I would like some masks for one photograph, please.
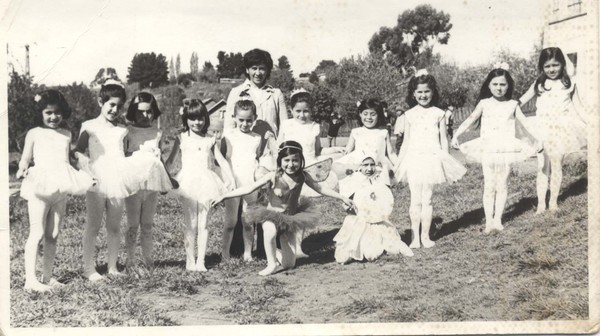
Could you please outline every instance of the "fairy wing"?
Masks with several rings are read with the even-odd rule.
[[[333,161],[332,157],[327,159],[323,160],[310,165],[310,166],[304,168],[304,172],[310,176],[314,181],[318,182],[322,182],[326,180],[329,176],[330,171],[332,166]]]

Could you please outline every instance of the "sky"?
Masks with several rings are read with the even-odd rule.
[[[35,82],[50,85],[91,82],[101,67],[114,67],[121,79],[126,80],[128,66],[136,53],[149,52],[161,53],[169,59],[180,54],[182,72],[188,72],[191,52],[197,52],[201,63],[209,61],[216,65],[218,51],[243,52],[259,47],[270,52],[275,62],[282,55],[287,56],[295,75],[313,70],[322,59],[329,59],[338,62],[343,58],[368,53],[368,40],[383,26],[394,27],[399,14],[420,4],[430,4],[436,9],[450,14],[453,26],[448,44],[436,47],[444,60],[460,64],[475,64],[490,63],[496,50],[505,49],[526,57],[541,40],[541,29],[548,0],[433,0],[429,1],[407,0],[286,0],[222,1],[146,0],[109,1],[103,0],[56,0],[50,1],[17,0],[8,2],[0,24],[8,45],[7,58],[18,72],[23,72],[25,67],[24,45],[30,45],[30,66]]]

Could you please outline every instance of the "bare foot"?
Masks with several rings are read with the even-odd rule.
[[[419,239],[415,239],[417,238],[413,239],[413,240],[409,246],[412,249],[420,248],[421,247]]]
[[[501,222],[502,221],[498,220],[494,222],[494,229],[499,230],[497,231],[501,231],[505,228],[504,227]]]
[[[87,277],[89,281],[94,282],[100,281],[106,279],[103,276],[96,272],[95,272],[88,276]]]
[[[435,244],[436,243],[432,241],[428,238],[426,239],[422,239],[422,241],[423,247],[428,248],[430,248],[434,246]]]
[[[490,225],[486,224],[484,231],[485,234],[488,234],[492,232],[493,231],[493,227]]]
[[[258,274],[262,276],[266,276],[275,273],[275,272],[277,269],[278,268],[276,264],[272,264],[274,265],[267,265],[267,267],[259,272]]]
[[[189,271],[195,271],[196,269],[196,263],[194,262],[186,261],[186,270]]]
[[[549,206],[548,210],[552,212],[554,212],[558,210],[558,205],[556,204],[552,204],[552,202]]]
[[[230,259],[230,254],[227,252],[223,252],[222,250],[221,257],[222,261],[229,261]]]
[[[276,253],[276,259],[279,264],[281,264],[282,260],[282,253],[280,249],[276,249],[275,255]]]
[[[545,205],[538,205],[537,209],[535,214],[538,215],[542,214],[544,213],[546,209],[545,210]]]
[[[51,286],[43,284],[37,281],[33,281],[28,283],[26,282],[24,286],[24,289],[29,291],[44,292],[50,291],[52,288]]]
[[[408,257],[414,256],[414,252],[405,244],[404,245],[403,241],[400,247],[400,253],[405,256],[410,256]]]
[[[252,262],[254,260],[250,253],[246,254],[245,252],[243,256],[243,261],[246,262]]]

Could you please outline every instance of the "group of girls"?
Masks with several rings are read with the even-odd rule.
[[[410,81],[406,100],[411,108],[405,113],[404,130],[405,140],[397,157],[393,149],[384,122],[383,105],[376,99],[366,99],[358,103],[360,127],[352,130],[346,147],[337,151],[324,151],[320,145],[320,128],[311,118],[313,103],[308,91],[296,91],[291,97],[292,120],[285,120],[288,113],[275,113],[265,105],[281,106],[281,92],[265,85],[273,61],[246,64],[248,80],[229,95],[228,108],[232,115],[219,142],[207,133],[210,123],[207,109],[199,99],[186,100],[180,111],[182,126],[166,162],[161,159],[161,132],[155,122],[161,113],[154,97],[144,91],[131,98],[126,115],[128,127],[118,122],[126,97],[123,85],[108,79],[100,90],[98,101],[101,111],[98,117],[83,123],[74,149],[70,151],[71,134],[63,126],[71,111],[63,95],[55,90],[44,91],[35,97],[40,126],[28,131],[17,177],[24,177],[20,195],[29,201],[30,232],[25,248],[25,289],[45,291],[62,284],[51,276],[59,228],[65,213],[66,194],[86,194],[87,217],[83,237],[84,276],[91,281],[104,279],[95,269],[96,240],[104,215],[107,229],[108,273],[118,275],[117,259],[120,243],[120,222],[125,209],[127,213],[126,248],[128,266],[133,264],[137,232],[140,227],[143,263],[152,266],[152,225],[159,194],[174,190],[180,197],[184,214],[186,270],[206,272],[205,259],[208,237],[207,220],[212,207],[224,201],[226,210],[222,240],[222,258],[227,261],[235,224],[242,217],[244,249],[243,260],[252,260],[253,222],[263,226],[267,267],[258,273],[266,276],[282,269],[294,267],[296,258],[305,256],[301,248],[302,232],[316,225],[320,216],[302,195],[305,185],[316,193],[341,200],[349,213],[336,237],[335,259],[342,264],[351,260],[375,259],[384,252],[412,256],[411,248],[435,246],[429,235],[433,211],[431,199],[434,184],[456,182],[467,170],[449,154],[444,111],[439,108],[439,89],[433,76],[420,69]],[[546,210],[545,197],[550,176],[550,210],[556,209],[562,175],[561,169],[564,156],[585,146],[585,120],[577,113],[581,111],[575,80],[567,72],[567,62],[559,48],[547,48],[542,51],[539,62],[539,77],[519,101],[512,99],[514,83],[506,64],[497,64],[484,80],[475,110],[455,132],[450,144],[465,153],[466,157],[482,164],[484,177],[485,233],[503,229],[501,220],[507,197],[507,181],[511,165],[537,153],[539,162],[538,184],[539,212]],[[390,187],[399,182],[407,182],[410,190],[410,216],[412,235],[410,247],[402,242],[396,228],[388,219],[394,203]],[[529,125],[519,106],[537,95],[537,125]],[[457,139],[474,124],[481,124],[480,138],[461,144]],[[38,243],[43,237],[44,241],[43,275],[39,282],[35,273]],[[515,138],[515,121],[521,122],[530,136],[528,141]],[[182,168],[173,179],[168,172],[179,154]],[[277,237],[282,250],[276,249]]]

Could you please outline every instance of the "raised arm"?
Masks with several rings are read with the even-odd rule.
[[[23,151],[18,167],[19,167],[16,176],[17,178],[21,178],[25,177],[33,156],[34,136],[31,129],[26,135],[25,140]]]
[[[475,108],[474,110],[465,121],[463,121],[454,134],[451,143],[454,148],[458,148],[459,146],[458,137],[464,133],[468,129],[478,120],[480,119],[483,111],[483,107],[482,107],[480,102]]]

